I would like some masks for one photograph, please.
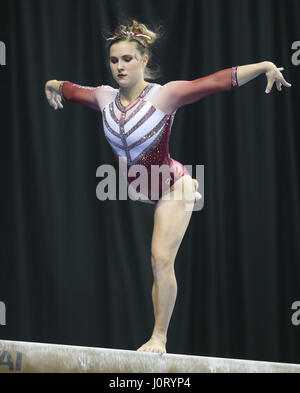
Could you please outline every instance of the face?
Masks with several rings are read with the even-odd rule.
[[[110,67],[112,75],[115,80],[120,86],[125,87],[131,86],[144,79],[144,70],[146,65],[148,61],[148,55],[142,56],[137,48],[137,44],[135,42],[121,41],[120,42],[113,44],[110,49]],[[124,75],[123,77],[120,75]]]

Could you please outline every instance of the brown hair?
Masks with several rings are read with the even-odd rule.
[[[107,46],[108,52],[112,45],[118,42],[123,41],[136,42],[137,48],[142,56],[148,55],[149,59],[147,66],[145,67],[145,71],[144,76],[145,80],[153,80],[159,78],[161,75],[160,67],[156,65],[155,69],[149,66],[152,56],[152,45],[156,42],[160,35],[159,31],[155,32],[147,28],[145,24],[140,23],[133,18],[129,23],[119,25],[115,30],[110,36],[109,38],[115,37],[114,39],[107,41]],[[139,33],[147,36],[150,38],[140,36],[130,35],[126,35],[121,32],[123,31],[128,32]]]

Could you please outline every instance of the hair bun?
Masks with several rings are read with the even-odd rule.
[[[127,25],[122,25],[119,27],[120,31],[122,30],[127,32],[138,33],[142,34],[143,35],[147,37],[139,36],[141,37],[136,37],[139,41],[141,40],[145,46],[152,45],[157,39],[158,38],[156,33],[147,28],[145,24],[140,23],[134,19],[126,26]]]

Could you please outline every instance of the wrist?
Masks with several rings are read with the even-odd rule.
[[[55,80],[50,80],[52,81],[47,82],[47,86],[52,89],[57,93],[59,94],[61,89],[61,86],[63,82]]]
[[[260,63],[262,68],[262,72],[265,73],[269,71],[274,68],[275,65],[273,65],[275,64],[269,61],[265,61],[261,63]]]
[[[61,90],[63,82],[61,81],[55,81],[55,89],[58,94],[62,93],[61,92]]]

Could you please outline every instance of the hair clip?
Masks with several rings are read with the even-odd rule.
[[[108,40],[113,40],[117,38],[117,35],[113,35],[115,36],[105,39]]]
[[[142,34],[137,32],[133,32],[131,27],[129,32],[127,31],[121,30],[121,34],[124,35],[128,36],[129,34],[132,37],[143,37],[147,39],[151,40],[151,37],[147,35]],[[115,34],[114,36],[106,39],[107,40],[114,40],[119,37]]]

